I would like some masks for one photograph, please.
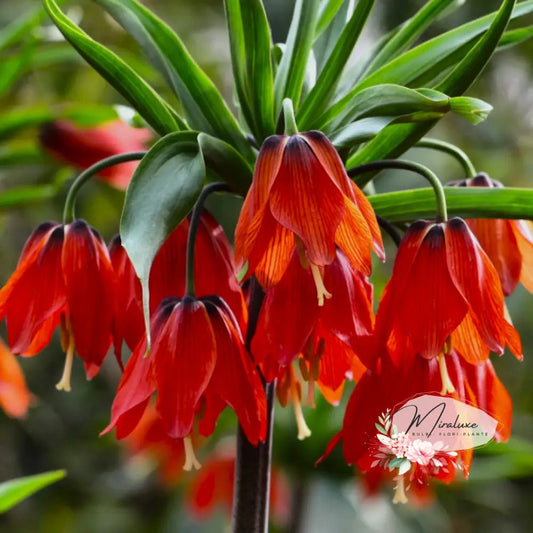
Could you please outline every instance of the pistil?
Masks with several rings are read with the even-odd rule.
[[[187,471],[191,471],[193,469],[198,470],[202,467],[200,463],[196,457],[193,446],[192,439],[188,436],[184,438],[185,462],[183,466],[183,470]]]
[[[310,267],[317,292],[318,305],[323,307],[324,303],[324,298],[328,299],[332,297],[332,294],[328,292],[324,285],[322,274],[320,268],[316,265],[310,262]]]
[[[449,376],[445,358],[445,355],[442,353],[438,355],[438,360],[440,375],[441,376],[442,388],[440,394],[444,396],[449,393],[454,393],[455,389],[453,384]]]
[[[71,331],[68,331],[68,344],[66,352],[65,362],[62,376],[60,380],[56,385],[56,390],[63,390],[68,392],[71,390],[70,381],[73,363],[75,346],[74,341],[74,337]]]
[[[408,501],[405,491],[405,487],[404,476],[402,475],[394,478],[397,482],[395,489],[394,496],[392,501],[394,505],[400,503],[405,505]]]

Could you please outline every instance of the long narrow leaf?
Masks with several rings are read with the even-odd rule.
[[[0,513],[4,513],[15,505],[33,494],[49,485],[58,481],[65,477],[66,473],[63,469],[30,476],[19,478],[4,482],[0,484]]]
[[[314,37],[319,12],[320,0],[296,0],[293,16],[287,39],[285,50],[280,64],[277,70],[274,89],[275,95],[276,110],[281,109],[281,103],[284,98],[290,98],[293,102],[294,107],[297,108],[299,101]]]
[[[407,85],[449,54],[453,54],[457,48],[469,42],[486,31],[500,13],[501,9],[499,11],[477,19],[425,42],[388,63],[361,81],[354,90],[354,94],[367,87],[382,83],[395,83]],[[530,0],[517,5],[512,14],[512,19],[522,16],[533,11],[533,1]]]
[[[88,63],[104,77],[117,91],[121,93],[154,129],[158,133],[162,135],[179,129],[179,125],[167,105],[144,80],[137,75],[129,66],[109,50],[92,39],[65,16],[59,8],[55,0],[42,0],[51,18],[65,37]]]
[[[462,73],[460,78],[452,73],[437,89],[452,95],[461,94],[475,80],[496,48],[509,20],[515,0],[504,0],[490,27],[480,40],[474,49],[463,60],[456,68]],[[351,167],[366,162],[389,157],[397,157],[424,135],[434,126],[434,121],[422,124],[393,126],[385,130],[372,140],[361,150],[352,156],[346,164]],[[524,2],[521,7],[528,5],[528,9],[533,9],[533,2]],[[366,181],[372,178],[367,176]],[[469,68],[464,68],[467,63]],[[519,11],[515,8],[514,13]]]
[[[174,87],[185,111],[190,126],[194,129],[206,132],[224,139],[249,158],[254,156],[242,130],[213,83],[193,59],[177,35],[162,21],[150,11],[135,0],[94,0],[104,7],[126,30],[130,31],[149,56],[157,55],[169,68],[166,74],[171,75]],[[144,34],[139,34],[139,26],[144,30]],[[148,39],[142,35],[148,35]]]
[[[344,2],[344,0],[324,0],[321,5],[319,15],[315,33],[315,39],[319,37],[326,29],[333,20],[337,14]]]
[[[454,0],[431,0],[425,4],[416,14],[403,24],[399,30],[385,45],[377,54],[367,67],[366,72],[373,72],[405,50],[434,22],[437,17],[450,8],[454,3],[458,7],[460,4]]]
[[[334,93],[338,82],[369,15],[376,0],[359,0],[356,8],[341,34],[335,46],[309,95],[305,99],[297,114],[297,122],[302,130],[310,129],[313,118],[327,107],[331,97]]]
[[[483,188],[462,188],[448,187],[445,191],[449,216],[456,216],[477,218],[533,219],[533,190],[516,188],[501,188],[497,189]],[[426,188],[380,194],[368,197],[377,214],[392,222],[407,222],[422,218],[434,218],[436,206],[434,190]]]

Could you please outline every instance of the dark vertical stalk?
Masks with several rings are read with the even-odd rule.
[[[250,444],[240,426],[238,430],[233,504],[232,529],[233,533],[266,533],[268,529],[270,490],[270,482],[274,403],[275,382],[265,384],[265,390],[267,398],[267,432],[265,442],[254,446]],[[249,320],[246,335],[246,345],[249,351],[252,338],[256,328],[264,294],[257,280],[253,277],[250,282]]]

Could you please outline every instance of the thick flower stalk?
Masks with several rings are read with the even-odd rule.
[[[454,350],[469,364],[481,363],[487,360],[491,351],[501,355],[507,345],[518,359],[522,358],[521,342],[518,334],[506,317],[502,288],[496,270],[464,221],[457,217],[440,224],[419,220],[410,226],[398,251],[391,279],[385,289],[376,318],[376,335],[378,350],[388,350],[394,363],[399,367],[410,365],[417,354],[428,359],[434,358],[438,360],[442,378],[442,393],[453,392],[454,388],[453,380],[449,379],[446,367],[447,356]]]
[[[324,268],[335,260],[337,246],[342,250],[356,271],[368,276],[371,271],[371,248],[384,258],[381,236],[373,210],[365,196],[349,179],[339,156],[325,135],[317,130],[293,135],[275,135],[266,139],[261,148],[255,168],[253,181],[240,215],[235,234],[235,252],[238,269],[247,267],[247,275],[255,274],[263,287],[267,290],[279,283],[297,251],[303,269],[309,269],[314,281],[318,303],[322,305],[332,295],[324,283]]]
[[[528,291],[533,293],[533,226],[531,221],[519,220],[491,219],[466,219],[466,222],[476,237],[498,272],[504,293],[506,297],[514,291],[520,281]],[[500,188],[504,186],[499,182],[490,178],[483,172],[469,179],[448,183],[447,186]]]
[[[83,220],[77,220],[71,224],[43,223],[30,236],[22,252],[17,268],[0,292],[0,318],[6,318],[9,345],[13,353],[28,356],[36,355],[48,344],[56,327],[61,326],[63,348],[67,351],[63,376],[57,385],[58,389],[70,390],[70,377],[74,354],[77,353],[84,362],[88,380],[96,375],[111,345],[115,308],[116,279],[105,243],[98,233]]]
[[[214,296],[203,297],[198,299],[188,296],[184,298],[169,298],[164,300],[153,314],[151,324],[153,344],[150,352],[146,354],[146,343],[144,339],[138,344],[126,366],[112,408],[111,422],[104,432],[116,428],[117,438],[121,439],[130,434],[139,422],[153,393],[157,392],[156,408],[168,435],[173,438],[185,438],[185,470],[200,466],[193,453],[190,437],[195,423],[200,435],[208,436],[213,432],[218,416],[225,406],[230,406],[236,413],[249,441],[254,445],[265,439],[266,427],[266,399],[260,378],[250,357],[245,348],[237,319],[223,300]]]

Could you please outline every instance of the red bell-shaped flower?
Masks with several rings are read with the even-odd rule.
[[[235,233],[235,250],[237,266],[240,270],[247,264],[247,275],[255,274],[263,287],[267,289],[277,284],[283,276],[297,248],[304,268],[309,268],[315,281],[318,300],[322,303],[330,295],[323,282],[321,268],[335,261],[337,246],[342,250],[356,271],[369,275],[371,270],[371,247],[383,258],[381,235],[373,210],[363,193],[351,182],[335,149],[325,135],[317,130],[290,136],[276,135],[267,138],[261,148],[256,165],[252,184],[243,206]]]
[[[57,388],[70,389],[69,379],[73,356],[75,351],[84,361],[88,379],[92,378],[98,371],[112,342],[112,328],[115,315],[115,277],[106,246],[99,234],[84,221],[78,220],[68,225],[44,223],[35,230],[26,243],[17,268],[0,292],[0,318],[6,318],[9,346],[14,353],[29,356],[34,355],[47,345],[55,328],[61,323],[63,345],[67,354],[64,376]]]
[[[249,441],[254,444],[265,439],[266,425],[266,401],[263,387],[255,366],[245,348],[239,326],[234,315],[222,299],[212,296],[197,299],[190,297],[165,299],[156,310],[151,320],[152,338],[152,349],[146,355],[146,340],[142,340],[136,348],[127,364],[113,404],[111,422],[105,432],[116,426],[117,438],[122,439],[130,433],[138,423],[153,393],[157,391],[157,408],[166,431],[172,438],[188,438],[193,428],[193,422],[197,420],[200,434],[206,436],[211,435],[220,412],[228,405],[234,410]],[[189,440],[185,444],[186,455],[190,458],[192,452]]]
[[[514,291],[519,281],[525,286],[528,291],[533,293],[533,225],[530,221],[498,219],[467,219],[466,222],[476,237],[498,272],[504,293],[506,297]],[[491,179],[483,172],[474,177],[466,180],[449,183],[447,186],[500,188],[504,186],[499,182]]]
[[[82,128],[67,120],[60,120],[44,124],[40,132],[40,141],[44,148],[60,161],[65,162],[81,169],[86,169],[101,160],[122,153],[146,150],[147,143],[153,138],[153,134],[146,128],[133,128],[121,120],[117,119],[91,128]],[[126,189],[139,162],[131,161],[118,164],[103,170],[99,174],[100,178],[112,186],[119,189]]]
[[[247,320],[247,311],[243,295],[235,276],[235,272],[230,245],[222,228],[210,214],[204,211],[201,215],[198,230],[196,235],[194,275],[196,292],[199,297],[217,293],[227,303],[236,317],[242,332]],[[120,237],[116,236],[111,243],[109,250],[118,281],[118,307],[121,311],[117,318],[115,333],[115,351],[119,355],[123,339],[132,351],[144,335],[144,328],[142,308],[142,292],[140,284],[125,250],[120,243]],[[171,233],[157,254],[152,265],[149,282],[150,294],[150,311],[152,314],[162,300],[168,297],[182,297],[185,292],[186,254],[189,219],[184,219],[180,225]]]
[[[409,365],[416,354],[428,358],[439,357],[445,388],[453,389],[445,383],[445,355],[451,353],[452,348],[469,363],[474,364],[486,361],[491,351],[501,355],[506,345],[520,360],[522,351],[519,335],[506,318],[502,288],[496,270],[464,221],[458,218],[439,224],[423,221],[414,222],[408,230],[398,251],[391,279],[385,289],[376,319],[376,337],[380,351],[386,346],[397,366]]]

